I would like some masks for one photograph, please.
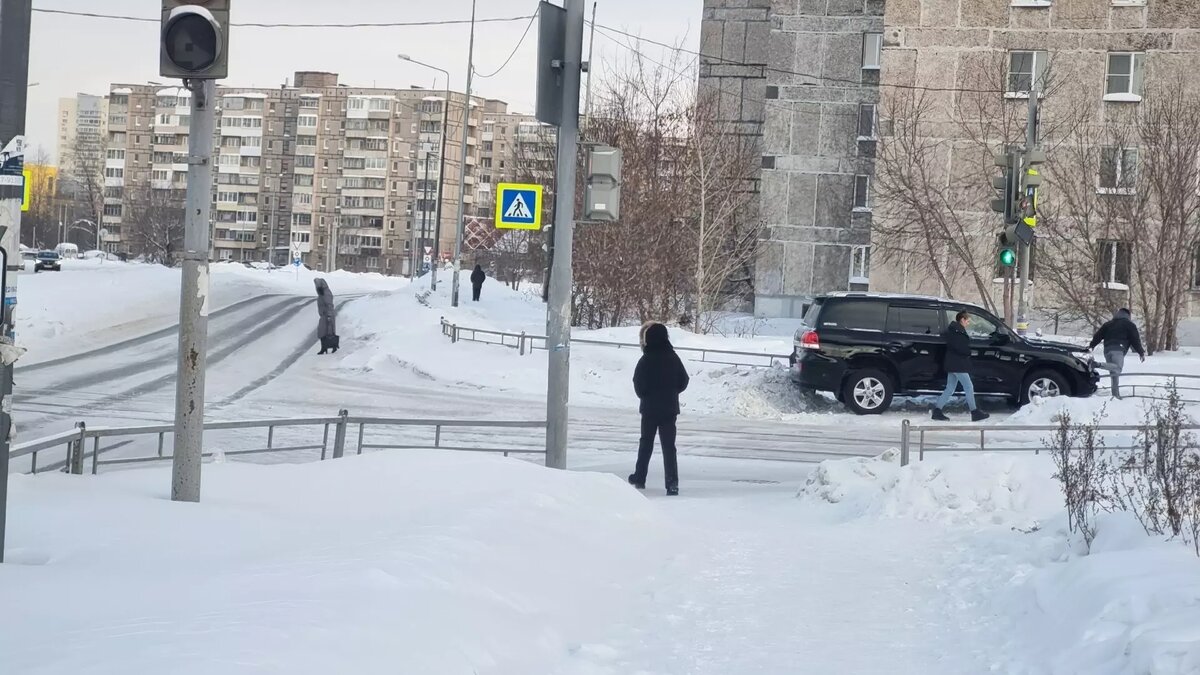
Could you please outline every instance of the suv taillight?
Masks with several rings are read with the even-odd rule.
[[[816,331],[809,330],[801,337],[800,347],[804,349],[819,350],[820,348],[820,344],[819,337]]]

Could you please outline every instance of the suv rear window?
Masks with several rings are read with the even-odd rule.
[[[838,301],[825,303],[825,307],[820,316],[820,324],[816,328],[833,328],[849,330],[866,330],[878,332],[884,332],[888,307],[887,302],[877,301]]]
[[[942,324],[942,313],[939,309],[898,306],[893,306],[888,309],[887,328],[888,332],[895,333],[930,335],[939,335],[944,328]]]

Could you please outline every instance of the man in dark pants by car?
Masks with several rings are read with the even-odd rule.
[[[667,329],[663,324],[655,323],[645,328],[643,354],[636,367],[633,380],[636,394],[640,400],[641,434],[635,472],[628,477],[629,483],[640,489],[644,489],[656,433],[660,440],[663,457],[667,495],[678,495],[678,474],[675,439],[677,430],[676,423],[680,411],[679,396],[689,385],[689,377],[681,361],[670,343]]]
[[[1121,399],[1119,387],[1119,378],[1123,368],[1125,357],[1131,348],[1138,353],[1141,361],[1145,362],[1145,353],[1137,326],[1132,322],[1130,309],[1120,308],[1114,312],[1113,318],[1101,326],[1094,336],[1089,346],[1089,351],[1102,343],[1105,356],[1105,363],[1096,365],[1110,371],[1112,396],[1117,399]]]
[[[970,361],[971,353],[969,336],[966,330],[970,320],[969,314],[961,310],[953,321],[942,334],[946,344],[943,363],[947,376],[947,383],[932,412],[932,420],[949,421],[943,409],[961,384],[973,421],[981,421],[989,418],[988,414],[978,410],[970,373]]]

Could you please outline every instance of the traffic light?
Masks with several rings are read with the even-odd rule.
[[[1002,266],[1007,267],[1011,267],[1015,265],[1017,260],[1016,248],[1020,242],[1016,234],[1017,225],[1007,225],[998,237],[999,241],[999,261]]]
[[[1033,230],[1037,225],[1037,206],[1038,192],[1042,182],[1039,166],[1046,162],[1046,153],[1038,147],[1024,153],[1022,157],[1021,192],[1022,198],[1020,215],[1022,224],[1028,228],[1028,240],[1032,240]],[[1024,229],[1020,234],[1025,234]]]
[[[585,194],[584,219],[596,221],[615,221],[620,218],[622,153],[620,149],[606,146],[596,146],[589,152],[588,171]]]
[[[1003,168],[1003,174],[992,178],[992,185],[998,194],[998,199],[993,199],[990,203],[992,210],[1003,215],[1006,225],[1017,219],[1019,196],[1019,186],[1016,174],[1018,165],[1018,158],[1014,152],[994,155],[995,165]]]
[[[160,51],[160,74],[165,77],[183,79],[224,79],[228,73],[228,44],[230,0],[162,0],[162,11]]]

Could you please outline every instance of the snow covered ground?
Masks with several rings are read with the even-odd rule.
[[[201,505],[169,503],[170,467],[162,465],[83,476],[11,476],[7,564],[0,566],[0,608],[0,653],[0,673],[435,673],[503,675],[861,674],[1176,675],[1200,673],[1200,565],[1186,545],[1149,538],[1117,516],[1104,520],[1090,555],[1066,536],[1060,494],[1046,455],[937,454],[903,469],[895,459],[900,419],[925,417],[914,408],[867,420],[796,397],[783,372],[687,362],[693,377],[681,422],[682,497],[664,498],[657,457],[644,494],[624,484],[636,446],[637,418],[629,380],[638,351],[576,345],[573,356],[570,472],[551,472],[522,459],[417,451],[388,451],[318,463],[306,452],[205,465]],[[361,415],[539,420],[544,414],[545,353],[450,341],[437,330],[439,317],[475,327],[544,333],[541,301],[489,282],[482,303],[449,308],[447,283],[431,296],[399,279],[325,274],[340,301],[343,350],[333,357],[313,355],[312,275],[214,264],[213,358],[209,382],[210,417],[327,415],[344,406]],[[18,429],[60,431],[76,419],[109,424],[169,420],[179,272],[152,266],[70,261],[62,273],[21,278],[21,340],[31,347],[27,370],[18,373]],[[672,330],[676,344],[772,353],[790,350],[790,326],[731,319],[727,336],[696,336]],[[1008,419],[1046,425],[1062,410],[1084,420],[1102,412],[1109,423],[1140,422],[1144,401],[1095,399],[1040,401]],[[1200,373],[1200,359],[1188,352],[1130,365],[1145,372]],[[535,433],[509,431],[460,434],[453,442],[540,445]],[[576,333],[577,337],[636,342],[635,327]],[[210,449],[228,449],[262,439],[213,434]],[[971,440],[952,434],[930,434],[939,449]],[[1041,434],[1025,434],[1013,441],[1038,446]],[[72,354],[99,348],[97,356],[73,360]]]

